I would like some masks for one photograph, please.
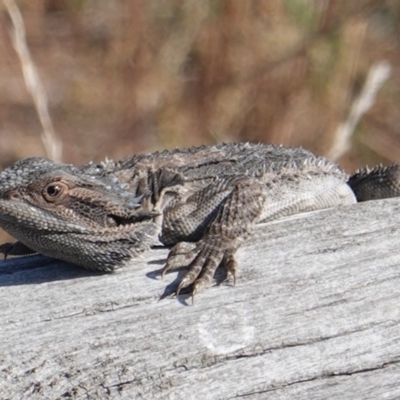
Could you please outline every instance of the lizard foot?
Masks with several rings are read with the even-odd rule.
[[[21,242],[17,241],[18,242],[10,243],[5,243],[1,245],[0,246],[0,253],[4,254],[4,259],[6,259],[10,255],[22,256],[36,253],[37,252],[33,250],[26,246]]]
[[[162,271],[162,276],[169,271],[185,267],[189,269],[180,282],[176,291],[177,296],[185,288],[192,285],[192,298],[211,284],[215,273],[219,265],[223,265],[232,276],[236,284],[236,279],[237,263],[234,257],[235,250],[225,245],[222,240],[207,241],[198,242],[197,244],[186,243],[182,242],[175,246],[171,251],[166,264]]]

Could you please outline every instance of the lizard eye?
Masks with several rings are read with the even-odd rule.
[[[61,189],[59,185],[51,185],[46,188],[46,194],[52,197],[56,196],[60,193]]]
[[[65,184],[60,182],[54,182],[45,186],[42,193],[44,198],[49,202],[53,202],[60,198],[65,192],[66,192],[67,188]]]

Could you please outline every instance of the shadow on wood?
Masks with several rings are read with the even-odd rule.
[[[258,227],[249,241],[237,254],[240,266],[236,288],[229,282],[210,288],[196,298],[194,306],[186,306],[175,298],[160,299],[167,285],[175,280],[176,274],[169,274],[163,282],[157,275],[167,254],[167,249],[152,250],[126,268],[111,274],[98,274],[39,256],[8,260],[0,264],[1,335],[0,348],[0,391],[3,398],[70,398],[223,399],[241,397],[248,399],[398,399],[400,395],[400,253],[400,200],[393,199],[304,214]]]

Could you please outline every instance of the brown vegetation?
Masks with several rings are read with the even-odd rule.
[[[387,61],[391,66],[391,76],[379,91],[374,104],[357,125],[351,140],[351,149],[339,160],[344,167],[351,169],[368,162],[399,160],[400,124],[397,107],[400,96],[400,2],[393,0],[200,0],[164,0],[106,1],[82,0],[17,0],[26,26],[27,43],[48,95],[53,124],[63,143],[63,160],[80,164],[90,159],[100,160],[105,156],[118,158],[137,152],[214,142],[246,140],[302,145],[320,154],[328,154],[335,142],[337,129],[348,117],[353,103],[362,91],[371,68],[376,62]],[[18,158],[30,155],[45,155],[39,135],[42,128],[22,75],[20,62],[10,38],[11,21],[3,6],[0,27],[0,163],[3,167]]]

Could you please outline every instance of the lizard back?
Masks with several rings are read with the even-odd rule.
[[[112,165],[112,171],[116,172],[124,170],[145,169],[154,170],[165,168],[177,171],[185,177],[187,181],[219,178],[224,176],[241,175],[259,177],[267,173],[275,173],[285,169],[294,171],[313,170],[334,175],[342,179],[347,179],[347,175],[335,164],[322,157],[318,157],[309,151],[302,148],[288,148],[272,144],[238,143],[229,143],[212,146],[191,147],[187,149],[158,152],[130,157],[117,162]]]

